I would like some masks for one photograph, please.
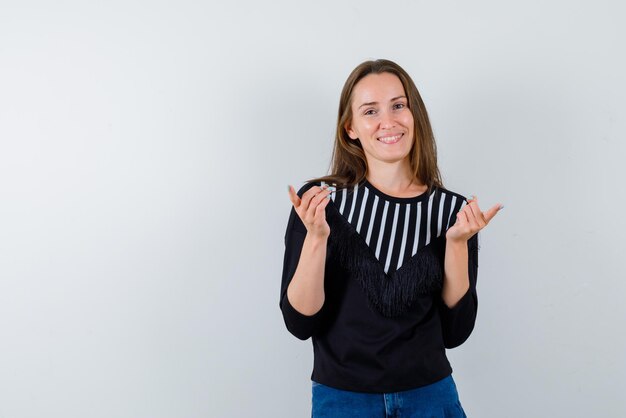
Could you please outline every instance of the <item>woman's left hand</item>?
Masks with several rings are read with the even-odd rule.
[[[496,204],[486,212],[482,212],[478,206],[477,197],[473,196],[468,202],[457,214],[457,218],[455,224],[446,231],[446,240],[465,242],[479,231],[484,228],[499,211],[503,206],[500,204]]]

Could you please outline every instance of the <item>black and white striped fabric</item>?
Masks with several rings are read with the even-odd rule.
[[[339,211],[364,239],[384,268],[385,273],[390,274],[399,269],[406,260],[415,255],[418,250],[442,234],[455,222],[456,213],[466,205],[465,196],[443,189],[438,188],[415,197],[399,198],[387,195],[377,189],[366,180],[350,189],[341,189],[331,194],[331,199]]]

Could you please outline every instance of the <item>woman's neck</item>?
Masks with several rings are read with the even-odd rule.
[[[368,171],[366,175],[367,180],[375,187],[384,193],[397,197],[414,196],[424,192],[427,187],[412,176],[408,162],[405,164],[387,164],[376,167],[368,167]]]

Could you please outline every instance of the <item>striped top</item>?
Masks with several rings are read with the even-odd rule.
[[[397,270],[420,249],[445,232],[456,220],[455,215],[466,203],[464,197],[456,193],[437,187],[429,193],[425,192],[418,196],[406,198],[400,198],[387,195],[377,189],[366,180],[350,189],[341,189],[331,194],[331,199],[339,211],[364,239],[384,268],[385,273],[390,274]]]

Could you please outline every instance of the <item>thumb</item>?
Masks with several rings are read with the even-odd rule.
[[[488,210],[489,211],[484,212],[484,216],[487,222],[491,221],[491,220],[499,211],[503,206],[499,204],[496,204]]]
[[[295,208],[299,207],[301,200],[296,193],[294,188],[290,185],[288,185],[288,191],[290,200]]]

